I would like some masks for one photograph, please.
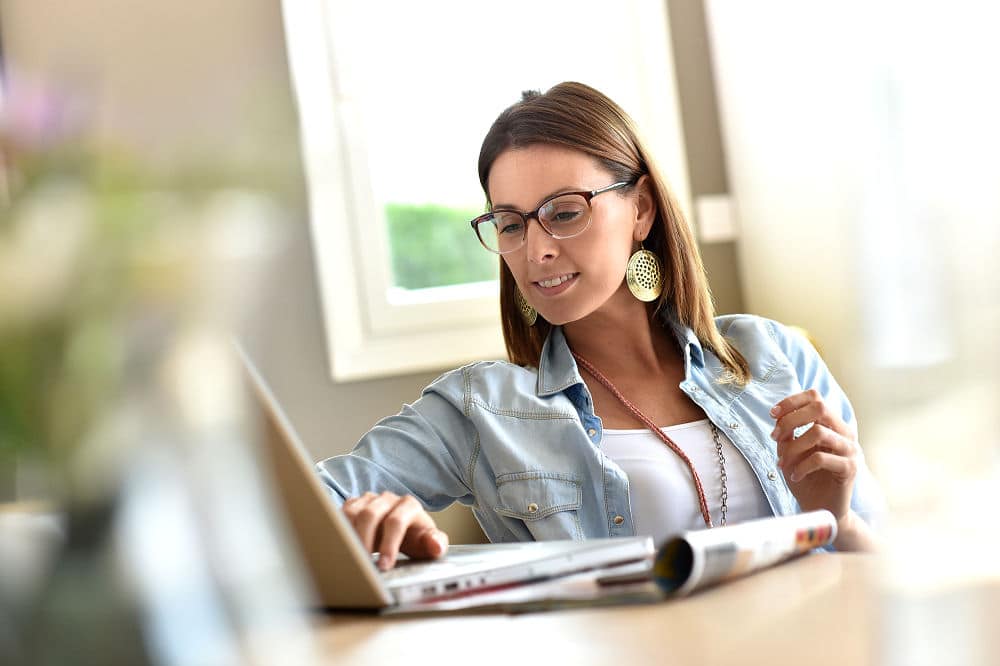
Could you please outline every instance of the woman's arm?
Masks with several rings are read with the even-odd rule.
[[[382,420],[366,433],[349,454],[332,457],[318,464],[319,474],[335,502],[341,505],[366,548],[380,553],[379,563],[382,568],[391,567],[399,550],[413,557],[437,557],[447,549],[447,536],[437,528],[427,511],[441,510],[454,502],[473,503],[470,462],[477,439],[473,425],[463,414],[462,379],[449,372],[434,382],[414,404],[404,406],[400,413]]]

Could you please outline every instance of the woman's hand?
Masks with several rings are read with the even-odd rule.
[[[803,511],[828,509],[838,521],[838,537],[834,547],[865,548],[870,536],[862,520],[851,511],[850,504],[856,474],[859,448],[857,431],[828,408],[818,391],[810,389],[790,396],[776,404],[771,412],[778,422],[771,436],[777,443],[778,465],[784,474],[789,487]],[[812,427],[797,438],[793,437],[793,430],[812,423]]]
[[[368,551],[379,553],[378,565],[381,570],[388,570],[395,564],[398,553],[402,552],[411,557],[425,559],[441,557],[447,550],[449,541],[446,533],[438,529],[433,520],[416,498],[411,495],[401,497],[388,491],[378,495],[368,492],[363,495],[346,500],[343,505],[343,511],[359,536],[362,543]]]

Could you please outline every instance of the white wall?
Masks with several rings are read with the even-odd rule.
[[[1000,98],[994,69],[1000,53],[993,31],[1000,12],[989,3],[841,3],[824,5],[783,0],[749,3],[709,0],[708,6],[730,180],[742,227],[741,274],[749,310],[810,329],[820,341],[830,366],[851,397],[859,415],[862,441],[900,521],[952,527],[966,524],[1000,479],[1000,443],[995,422],[999,400],[1000,277],[995,258],[1000,250]],[[934,542],[948,541],[935,532]]]

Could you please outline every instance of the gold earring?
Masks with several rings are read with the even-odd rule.
[[[537,320],[537,312],[526,300],[519,288],[515,287],[515,301],[519,311],[523,319],[528,326],[533,326]]]
[[[640,247],[629,259],[626,270],[626,277],[628,288],[637,299],[644,302],[651,302],[661,295],[663,284],[663,273],[659,258],[652,252],[643,248],[640,241]]]

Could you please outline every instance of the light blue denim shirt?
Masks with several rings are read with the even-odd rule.
[[[320,474],[336,502],[370,491],[415,495],[429,511],[442,510],[456,500],[470,507],[491,542],[631,536],[636,533],[630,509],[628,476],[602,452],[602,424],[560,327],[554,327],[544,345],[537,370],[499,361],[474,363],[444,374],[428,386],[417,401],[375,425],[349,454],[330,458],[318,464]],[[776,422],[768,410],[783,398],[811,387],[819,391],[828,405],[850,425],[855,419],[851,404],[813,347],[798,334],[776,322],[745,314],[717,317],[716,327],[739,349],[750,365],[753,379],[745,386],[719,382],[726,370],[717,357],[702,346],[693,332],[666,313],[660,320],[675,334],[684,355],[685,377],[679,387],[726,433],[751,466],[775,516],[798,513],[799,507],[777,466],[776,444],[769,436]],[[885,508],[881,493],[861,456],[851,506],[868,523],[877,522]]]

